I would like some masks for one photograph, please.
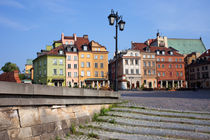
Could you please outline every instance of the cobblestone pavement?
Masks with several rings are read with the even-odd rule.
[[[199,111],[205,111],[210,112],[210,90],[198,90],[196,91],[170,91],[172,92],[164,91],[120,91],[123,100],[129,100],[130,104],[134,106],[141,106],[157,108],[166,109],[182,110]]]
[[[77,131],[79,135],[71,135],[67,138],[62,139],[69,140],[76,140],[89,139],[93,140],[98,139],[111,139],[134,140],[170,140],[175,139],[210,140],[210,114],[209,110],[210,100],[210,96],[208,91],[196,92],[161,92],[153,92],[133,91],[128,93],[122,92],[122,99],[128,101],[118,105],[114,107],[103,115],[97,117],[94,121],[79,127],[76,127],[76,131]],[[193,106],[198,105],[197,108]]]

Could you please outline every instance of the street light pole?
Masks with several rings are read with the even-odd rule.
[[[117,91],[118,91],[118,87],[117,72],[117,67],[118,63],[117,62],[118,56],[117,52],[118,54],[118,25],[119,23],[119,28],[121,32],[122,30],[123,32],[125,23],[122,19],[122,16],[119,16],[117,11],[115,14],[112,8],[111,13],[108,17],[110,26],[111,25],[114,25],[114,21],[116,24],[116,36],[114,37],[115,39],[115,59],[116,57],[115,64],[115,75],[114,86],[114,90]]]

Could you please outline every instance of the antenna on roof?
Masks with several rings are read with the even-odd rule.
[[[200,40],[202,40],[202,37],[200,35]]]

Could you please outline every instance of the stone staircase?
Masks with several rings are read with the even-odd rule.
[[[91,122],[82,126],[76,128],[79,135],[75,136],[76,135],[70,135],[66,140],[75,139],[116,139],[139,140],[168,140],[175,139],[206,140],[210,140],[210,113],[206,112],[185,111],[173,110],[160,109],[152,108],[147,108],[140,106],[131,106],[128,104],[120,104],[109,111],[103,116],[97,116],[96,121]]]

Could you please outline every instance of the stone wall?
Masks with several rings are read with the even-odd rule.
[[[101,108],[104,107],[106,108],[110,105],[105,104],[103,105],[82,105],[60,106],[48,106],[26,107],[6,107],[0,108],[0,139],[3,140],[48,140],[52,139],[54,140],[57,136],[61,137],[65,135],[70,132],[70,128],[72,124],[76,125],[86,123],[84,122],[90,121],[94,113],[99,113]]]

